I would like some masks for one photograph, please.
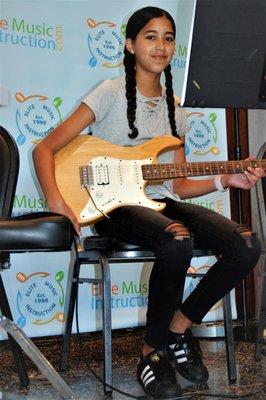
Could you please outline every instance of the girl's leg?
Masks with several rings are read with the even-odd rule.
[[[203,277],[196,288],[179,308],[187,318],[195,323],[201,323],[202,319],[211,308],[243,279],[252,269],[256,264],[260,255],[261,247],[260,242],[256,235],[246,228],[221,215],[203,207],[182,203],[176,203],[174,206],[179,220],[183,221],[193,234],[194,242],[201,248],[209,249],[213,251],[217,254],[218,260]],[[166,214],[170,219],[173,212],[173,205],[166,210]]]
[[[135,207],[123,207],[113,212],[110,219],[99,222],[96,226],[97,231],[102,235],[107,235],[122,241],[142,246],[155,252],[156,258],[149,281],[149,293],[147,317],[147,333],[145,339],[146,343],[140,356],[137,368],[137,380],[143,388],[146,394],[154,398],[174,398],[181,394],[181,389],[176,380],[175,371],[173,367],[160,349],[166,348],[168,341],[168,330],[176,305],[178,291],[182,292],[187,269],[189,267],[192,254],[192,242],[188,231],[182,224],[177,223],[157,212],[147,208],[133,206]]]
[[[167,345],[168,339],[168,329],[175,310],[177,306],[177,298],[182,298],[185,278],[188,267],[189,268],[192,255],[193,244],[188,231],[185,226],[155,211],[148,208],[135,206],[124,206],[112,212],[109,220],[103,220],[96,224],[96,229],[100,235],[106,235],[128,243],[136,244],[145,248],[153,250],[157,256],[151,274],[149,284],[149,292],[147,316],[147,333],[145,339],[146,344],[151,348],[162,349]]]
[[[208,372],[201,359],[201,351],[189,328],[192,322],[201,323],[202,319],[212,306],[233,288],[245,277],[256,264],[260,254],[260,243],[257,238],[251,231],[220,215],[205,208],[190,204],[178,203],[174,204],[170,199],[171,207],[167,208],[165,214],[171,218],[177,214],[180,221],[184,221],[193,234],[194,240],[200,248],[204,248],[212,250],[217,254],[218,260],[204,276],[198,285],[183,304],[179,303],[170,325],[168,354],[175,362],[176,368],[182,376],[194,382],[200,382],[208,380]]]

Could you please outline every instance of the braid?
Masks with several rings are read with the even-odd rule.
[[[136,97],[136,73],[135,69],[136,65],[135,59],[135,55],[130,52],[127,47],[127,43],[125,43],[124,52],[124,59],[123,61],[125,69],[126,90],[127,108],[127,114],[128,124],[131,131],[128,135],[132,140],[137,137],[139,132],[135,125],[137,104]],[[138,34],[148,22],[155,18],[165,17],[171,22],[174,38],[176,34],[176,30],[175,23],[171,15],[166,11],[157,7],[149,6],[138,10],[132,14],[127,23],[125,33],[126,40],[129,39],[133,42],[135,41]],[[169,120],[173,136],[179,137],[176,132],[175,115],[175,108],[172,84],[171,69],[169,65],[165,70],[166,84],[166,99],[168,107],[168,112]]]
[[[125,71],[126,87],[127,109],[127,117],[130,130],[131,128],[131,133],[128,134],[129,138],[132,139],[136,138],[138,135],[138,129],[134,125],[136,117],[136,88],[135,65],[135,58],[125,47],[124,54],[124,61]]]
[[[172,84],[172,79],[171,68],[170,63],[164,71],[165,73],[166,93],[166,98],[168,109],[168,113],[169,121],[172,133],[172,135],[180,139],[180,136],[177,134],[175,116],[175,102]]]

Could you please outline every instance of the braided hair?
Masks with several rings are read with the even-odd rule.
[[[124,57],[123,61],[125,69],[126,92],[127,106],[127,116],[129,127],[131,131],[128,135],[132,140],[138,136],[138,130],[135,124],[137,103],[136,102],[136,85],[135,56],[129,52],[125,45],[124,50]],[[174,20],[171,15],[166,11],[156,7],[148,6],[136,11],[129,19],[126,28],[126,38],[129,38],[134,41],[140,31],[151,19],[165,16],[172,24],[173,31],[175,37],[176,31]],[[175,119],[175,102],[172,84],[171,66],[169,64],[164,71],[165,75],[166,91],[166,99],[168,110],[168,116],[171,129],[173,136],[180,138],[177,134]]]

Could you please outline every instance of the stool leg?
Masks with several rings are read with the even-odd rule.
[[[20,347],[10,334],[8,334],[9,341],[15,362],[21,386],[23,387],[27,387],[30,383],[27,371],[26,363],[25,362],[22,351]],[[8,318],[8,319],[13,320],[13,319],[9,304],[6,294],[1,275],[0,273],[0,307],[2,314]]]
[[[104,393],[111,393],[112,389],[106,385],[112,386],[112,351],[111,314],[111,284],[110,269],[108,260],[105,255],[101,254],[99,257],[100,263],[102,269],[103,285],[103,331],[104,353]]]
[[[71,270],[69,273],[70,283],[71,287],[70,288],[69,301],[67,309],[67,318],[65,327],[65,331],[63,335],[63,340],[59,368],[63,371],[67,369],[67,362],[70,350],[71,336],[73,321],[74,310],[76,302],[78,290],[78,282],[80,267],[80,261],[76,258],[73,269],[73,274]]]
[[[236,362],[235,353],[234,343],[233,330],[232,316],[231,303],[230,292],[222,299],[223,306],[224,320],[225,340],[226,344],[227,366],[229,383],[231,384],[236,382],[237,380]]]

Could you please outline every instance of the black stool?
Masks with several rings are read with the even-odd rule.
[[[73,273],[69,307],[67,318],[66,327],[63,340],[63,345],[60,366],[63,371],[67,368],[67,363],[70,347],[71,332],[75,305],[77,300],[78,288],[78,283],[98,283],[102,284],[103,314],[103,331],[104,353],[104,393],[111,392],[112,380],[112,350],[111,327],[111,290],[110,267],[110,263],[154,262],[156,256],[152,251],[143,249],[137,246],[119,242],[110,238],[104,238],[97,236],[88,236],[84,242],[84,250],[78,253]],[[223,299],[224,321],[228,375],[229,383],[235,383],[237,379],[236,365],[234,345],[230,292]],[[100,279],[94,278],[80,278],[80,267],[84,264],[100,264],[102,275]],[[194,248],[193,257],[198,257],[214,255],[211,251],[198,249]],[[191,274],[188,276],[197,277],[202,277],[204,274]]]

